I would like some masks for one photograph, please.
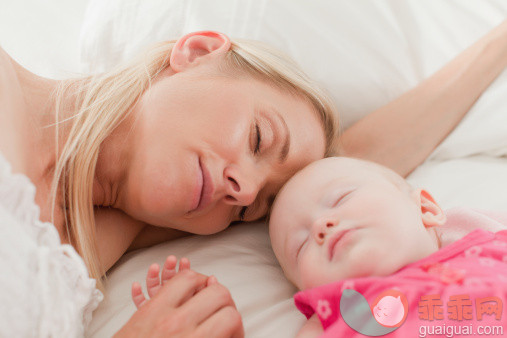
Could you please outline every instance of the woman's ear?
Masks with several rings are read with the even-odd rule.
[[[427,191],[422,189],[415,190],[415,192],[421,212],[422,221],[425,227],[441,226],[445,224],[446,220],[446,216],[440,207],[433,198]]]
[[[175,44],[171,52],[170,61],[170,66],[174,72],[180,72],[196,65],[205,59],[211,59],[223,56],[231,47],[231,43],[228,37],[222,33],[211,31],[201,31],[187,34],[179,39]]]

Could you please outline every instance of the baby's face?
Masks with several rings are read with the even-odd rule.
[[[393,172],[387,169],[367,162],[346,158],[328,158],[313,163],[294,176],[279,193],[270,218],[270,233],[273,249],[287,277],[302,290],[347,278],[391,274],[405,265],[422,258],[438,250],[438,245],[432,235],[423,224],[421,209],[421,190],[413,190],[404,185],[404,180]]]

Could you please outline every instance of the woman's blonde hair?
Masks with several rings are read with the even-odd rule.
[[[56,130],[57,158],[52,185],[52,219],[54,223],[54,212],[58,190],[62,195],[66,231],[69,240],[83,259],[92,277],[97,279],[97,287],[103,291],[103,279],[105,273],[101,267],[97,248],[92,191],[100,145],[132,110],[146,89],[150,87],[152,80],[169,65],[170,56],[175,40],[157,44],[140,57],[127,64],[105,73],[62,82],[56,93]],[[326,139],[326,156],[332,154],[337,140],[336,109],[328,95],[306,76],[292,60],[264,43],[247,40],[235,40],[225,58],[221,70],[243,71],[306,100],[312,104],[320,118]],[[59,121],[59,116],[64,107],[65,99],[71,96],[76,97],[76,114],[71,119],[73,123],[60,155],[58,147],[59,124],[66,121]]]

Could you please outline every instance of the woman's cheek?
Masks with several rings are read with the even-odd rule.
[[[231,210],[230,206],[223,204],[218,204],[208,212],[198,217],[193,218],[190,225],[188,229],[182,229],[182,230],[197,234],[204,235],[208,235],[217,233],[222,231],[229,227],[231,220]]]

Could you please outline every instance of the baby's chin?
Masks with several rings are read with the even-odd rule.
[[[314,288],[322,286],[328,284],[336,282],[338,282],[344,279],[345,278],[335,278],[331,279],[319,280],[312,279],[314,280],[307,280],[303,282],[303,281],[298,283],[292,282],[299,290],[305,290]]]
[[[347,280],[352,279],[364,278],[373,277],[386,277],[393,274],[400,269],[392,267],[388,267],[386,266],[381,269],[372,270],[359,272],[353,274],[337,276],[329,276],[329,278],[318,280],[314,279],[310,280],[304,280],[304,282],[296,282],[290,281],[300,290],[305,290],[314,288],[329,284]]]
[[[297,275],[292,273],[282,265],[281,266],[282,270],[286,279],[294,286],[299,290],[305,290],[300,287],[301,283],[298,280]],[[297,277],[294,277],[295,276]]]
[[[284,273],[287,280],[294,286],[299,290],[301,291],[313,288],[322,285],[327,284],[325,283],[321,283],[317,285],[318,284],[309,283],[305,280],[304,276],[301,276],[297,274],[292,274],[292,275],[284,270]]]
[[[327,274],[325,278],[319,280],[315,278],[306,278],[300,275],[295,278],[290,277],[288,273],[285,274],[289,281],[300,290],[305,290],[310,289],[324,285],[350,279],[374,277],[386,277],[394,274],[406,266],[427,256],[426,254],[421,254],[420,257],[413,257],[413,259],[407,260],[401,260],[397,259],[389,260],[387,256],[382,265],[379,261],[377,261],[371,265],[363,263],[363,269],[357,269],[352,273],[338,276],[337,274],[333,276]]]

